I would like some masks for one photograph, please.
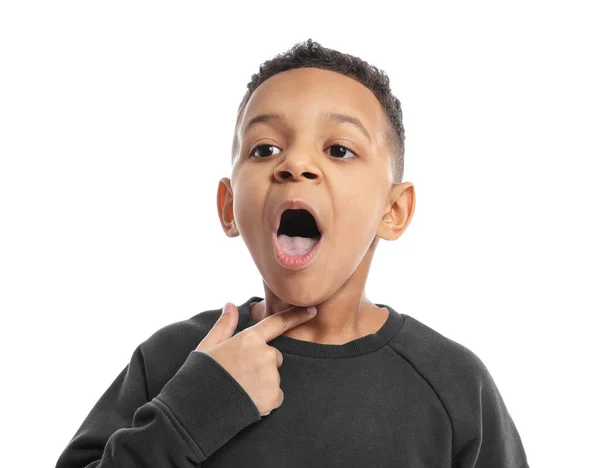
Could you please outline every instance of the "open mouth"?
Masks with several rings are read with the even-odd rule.
[[[298,268],[307,265],[314,257],[317,252],[321,242],[322,235],[313,216],[306,209],[287,209],[282,213],[278,230],[274,235],[274,247],[276,256],[281,264],[288,268]]]

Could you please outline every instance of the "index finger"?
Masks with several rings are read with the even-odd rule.
[[[312,306],[308,307],[299,307],[293,306],[293,307],[269,316],[251,327],[257,331],[262,335],[266,342],[268,342],[290,329],[313,318],[316,314],[316,307]]]

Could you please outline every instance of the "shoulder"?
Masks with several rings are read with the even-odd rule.
[[[389,343],[390,347],[412,366],[415,372],[423,378],[433,390],[445,408],[451,420],[455,421],[461,418],[464,413],[469,411],[474,402],[480,400],[482,392],[496,388],[492,377],[482,360],[470,349],[433,329],[409,315],[403,314],[405,318],[402,326],[397,335]]]
[[[404,314],[404,322],[398,333],[390,343],[391,347],[412,364],[415,369],[427,375],[435,375],[442,379],[454,381],[463,381],[466,377],[470,380],[484,378],[489,374],[483,362],[472,350],[444,335],[409,315]]]
[[[148,392],[151,398],[160,392],[162,388],[177,372],[186,360],[189,354],[193,351],[212,328],[221,314],[221,308],[203,311],[187,319],[174,322],[160,328],[139,345],[143,357],[148,388]]]
[[[181,348],[187,348],[193,343],[194,349],[214,325],[221,313],[221,309],[209,309],[201,312],[187,319],[174,322],[167,324],[156,331],[148,338],[141,345],[146,353],[151,354],[164,351],[166,349],[175,350]]]
[[[405,322],[390,344],[395,351],[410,363],[414,369],[432,388],[448,414],[453,432],[453,466],[475,466],[475,460],[486,461],[493,460],[497,462],[497,466],[517,466],[514,460],[523,460],[518,466],[528,466],[521,439],[497,386],[486,366],[473,351],[409,316],[405,316]]]

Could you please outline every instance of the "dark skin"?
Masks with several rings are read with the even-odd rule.
[[[323,344],[343,344],[379,330],[388,317],[389,311],[373,304],[365,295],[365,286],[371,264],[379,239],[396,240],[408,227],[415,208],[415,191],[412,182],[393,184],[390,166],[391,148],[385,136],[390,129],[384,110],[372,92],[362,84],[341,74],[318,68],[300,68],[282,72],[266,80],[253,93],[242,116],[237,135],[240,146],[230,177],[219,180],[217,206],[223,230],[230,237],[242,236],[263,278],[265,300],[251,305],[251,318],[256,323],[269,316],[294,306],[304,307],[317,306],[317,316],[283,333],[288,337]],[[321,249],[313,262],[300,270],[287,269],[278,263],[273,253],[272,238],[274,210],[285,199],[301,199],[316,209],[323,222]],[[347,114],[360,120],[369,134],[369,139],[352,124],[320,120],[320,113],[328,111]],[[259,122],[244,134],[244,127],[252,117],[265,113],[284,114],[286,121]],[[263,143],[267,148],[250,151]]]

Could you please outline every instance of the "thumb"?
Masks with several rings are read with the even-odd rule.
[[[197,348],[198,351],[217,345],[233,336],[233,334],[238,324],[239,318],[239,312],[236,306],[230,302],[226,302],[222,309],[222,313],[206,336],[200,343]]]

